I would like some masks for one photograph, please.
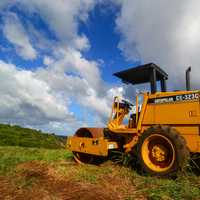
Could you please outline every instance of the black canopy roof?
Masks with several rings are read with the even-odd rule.
[[[137,84],[146,83],[151,81],[151,75],[154,70],[156,77],[155,76],[156,81],[168,80],[168,74],[158,66],[157,65],[153,63],[149,63],[149,64],[142,65],[132,68],[122,71],[113,74],[116,76],[121,79],[122,79],[122,81],[126,83]]]

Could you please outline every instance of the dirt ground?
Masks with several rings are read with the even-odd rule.
[[[68,176],[64,176],[57,172],[55,168],[46,164],[42,163],[38,161],[26,162],[28,163],[21,164],[16,167],[16,172],[13,176],[5,177],[0,177],[0,200],[54,200],[118,200],[125,199],[125,195],[124,191],[120,191],[121,184],[129,185],[129,183],[123,182],[118,177],[107,174],[101,177],[98,183],[89,183],[80,181],[76,181],[73,177],[73,173]],[[134,187],[130,187],[130,192],[134,192]],[[144,197],[138,196],[138,198],[133,199],[144,199]]]

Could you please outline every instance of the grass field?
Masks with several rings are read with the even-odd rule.
[[[100,166],[88,165],[78,165],[74,163],[71,153],[63,149],[50,149],[34,148],[16,147],[4,146],[0,148],[0,199],[28,199],[50,199],[54,200],[61,199],[65,200],[72,199],[91,200],[95,199],[106,200],[119,200],[146,199],[161,199],[165,200],[176,199],[200,199],[200,177],[190,174],[186,174],[175,179],[177,180],[163,179],[141,176],[131,169],[118,165],[114,165],[110,160]]]

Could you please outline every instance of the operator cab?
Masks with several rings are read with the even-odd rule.
[[[149,64],[142,65],[122,71],[116,73],[113,75],[121,79],[123,83],[135,85],[137,84],[150,83],[151,89],[151,94],[153,94],[157,92],[157,83],[159,80],[160,84],[161,92],[167,92],[166,81],[168,78],[168,74],[158,66],[157,65],[153,63],[149,63]],[[138,105],[138,97],[136,97],[136,104],[135,106],[126,100],[121,99],[117,97],[115,97],[113,105],[111,117],[109,121],[109,126],[115,129],[128,128],[136,128],[140,113],[142,107]],[[129,120],[128,126],[125,126],[123,123],[124,118],[129,114],[131,114],[130,115]],[[133,113],[130,113],[132,109]]]

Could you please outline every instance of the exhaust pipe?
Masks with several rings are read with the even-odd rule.
[[[190,77],[191,67],[188,67],[187,71],[186,69],[186,90],[189,91],[191,90],[191,86]]]

